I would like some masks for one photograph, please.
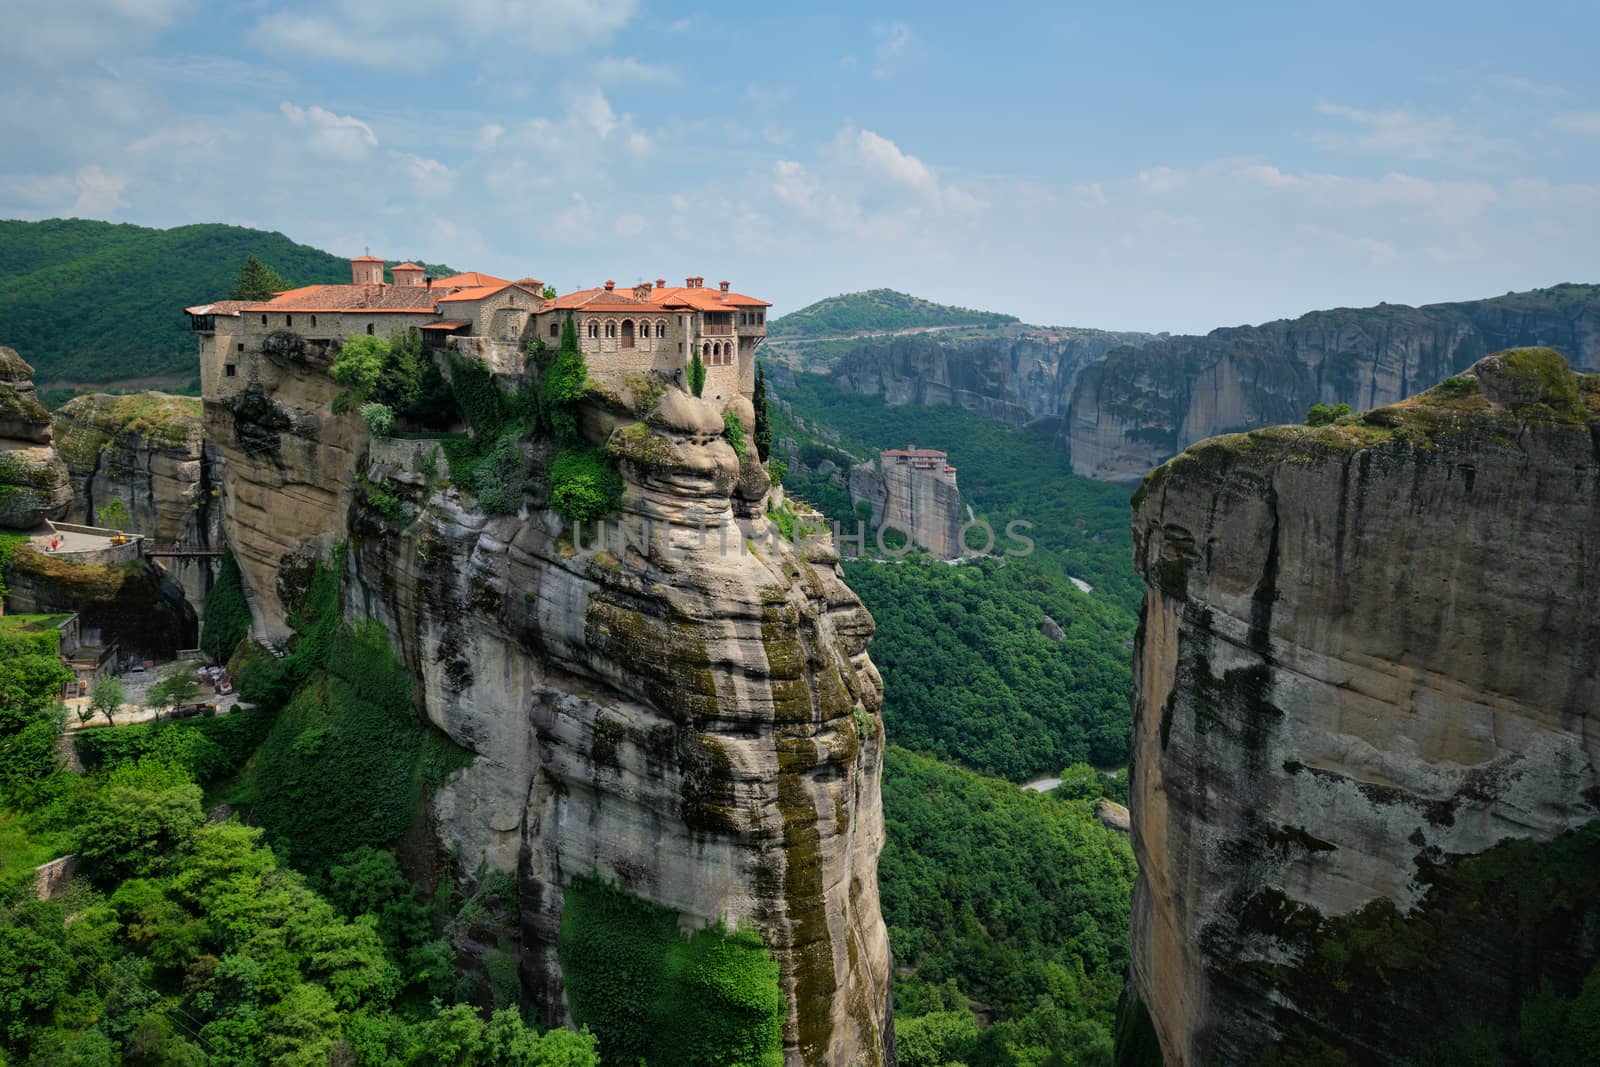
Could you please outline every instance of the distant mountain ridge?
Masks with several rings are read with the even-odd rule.
[[[280,233],[219,224],[202,224],[160,229],[79,219],[53,219],[35,222],[0,220],[0,343],[14,347],[34,368],[40,385],[63,381],[102,382],[141,378],[182,379],[198,373],[196,349],[181,308],[224,296],[247,257],[253,254],[294,285],[349,281],[348,259],[295,242]],[[433,265],[432,270],[450,272],[448,267]]]
[[[769,339],[825,339],[864,332],[881,333],[906,329],[961,326],[989,327],[1015,324],[1021,321],[1011,315],[940,304],[887,288],[881,288],[830,297],[775,319],[769,325]]]
[[[1395,402],[1461,372],[1486,355],[1512,347],[1547,346],[1558,350],[1578,372],[1600,372],[1600,285],[1566,284],[1498,297],[1417,307],[1389,304],[1360,309],[1338,308],[1253,326],[1222,328],[1205,335],[1167,337],[1139,347],[1120,347],[1084,368],[1074,382],[1062,444],[1070,450],[1074,472],[1111,481],[1130,481],[1199,440],[1221,433],[1302,421],[1310,405],[1347,403],[1360,410]]]

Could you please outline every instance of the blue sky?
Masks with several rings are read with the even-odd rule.
[[[417,257],[570,287],[697,274],[773,300],[781,312],[836,293],[882,285],[1052,324],[1193,332],[1339,305],[1464,299],[1563,281],[1600,281],[1600,5],[1589,3],[1230,4],[657,4],[642,0],[325,0],[310,4],[218,0],[10,0],[0,45],[0,217],[73,215],[162,226],[217,220],[272,229],[338,253]]]

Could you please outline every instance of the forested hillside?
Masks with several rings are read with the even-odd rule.
[[[769,325],[769,337],[777,339],[831,336],[864,331],[882,332],[921,327],[972,326],[994,326],[1017,323],[1016,316],[940,304],[889,289],[875,289],[827,298],[773,320]]]
[[[344,282],[351,276],[347,259],[293,241],[281,233],[217,224],[199,224],[164,230],[78,219],[54,219],[37,222],[0,221],[0,342],[15,348],[34,368],[41,387],[62,381],[93,383],[156,377],[185,381],[197,374],[196,346],[181,308],[228,296],[227,289],[249,256],[254,255],[293,285]],[[429,270],[449,273],[449,268],[434,264]]]
[[[819,376],[802,374],[780,394],[807,425],[821,424],[841,432],[840,445],[859,456],[910,443],[946,450],[957,469],[962,499],[990,523],[997,535],[996,556],[990,561],[953,567],[910,557],[902,563],[848,562],[847,576],[879,623],[872,653],[886,680],[886,724],[895,743],[1015,780],[1058,771],[1073,761],[1119,764],[1126,759],[1131,662],[1129,649],[1141,594],[1132,569],[1126,489],[1071,475],[1068,460],[1042,439],[962,408],[890,407],[879,398],[843,392]],[[853,529],[848,493],[825,476],[789,475],[786,486]],[[1035,549],[1026,557],[1004,556],[1007,523],[1026,521]],[[780,411],[775,435],[807,437]],[[1049,636],[1047,619],[1060,628],[1060,638]],[[1073,585],[1072,577],[1090,584],[1088,594]],[[813,444],[812,453],[833,449],[833,445]]]

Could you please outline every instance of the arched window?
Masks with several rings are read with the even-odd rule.
[[[708,360],[711,354],[711,344],[708,342],[704,342],[702,350],[702,358]]]
[[[658,339],[665,338],[666,332],[666,325],[665,321],[658,321],[656,324],[656,336]]]
[[[599,335],[599,327],[597,323],[591,321],[588,325],[588,337],[591,339],[598,339]]]
[[[629,319],[624,319],[621,323],[621,330],[620,347],[625,348],[631,348],[635,346],[635,324],[633,320]]]
[[[261,314],[261,325],[268,325],[268,316],[265,314]]]
[[[375,334],[375,329],[373,324],[369,322],[366,327],[366,334],[371,336]]]
[[[549,331],[551,338],[557,338],[560,336],[561,328],[560,323],[551,321]]]
[[[605,336],[609,339],[614,339],[616,336],[616,323],[613,321],[607,321],[605,324]]]

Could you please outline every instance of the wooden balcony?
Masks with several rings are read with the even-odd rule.
[[[701,326],[699,331],[702,336],[733,336],[736,328],[731,324],[716,324],[706,323]]]

